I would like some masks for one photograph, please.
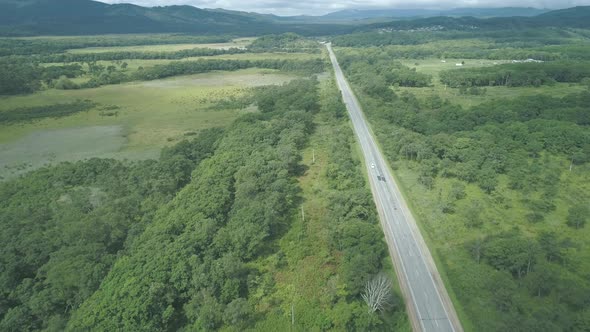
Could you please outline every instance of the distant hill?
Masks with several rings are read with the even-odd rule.
[[[298,26],[283,24],[274,16],[232,11],[199,9],[191,6],[172,6],[148,8],[130,4],[115,4],[111,5],[91,0],[0,0],[0,35],[54,35],[128,33],[161,33],[178,32],[208,34],[256,35],[293,31],[307,35],[331,33],[335,31],[342,31],[347,27],[325,24]]]
[[[534,16],[548,12],[548,9],[544,9],[517,7],[506,7],[502,8],[459,8],[447,10],[434,10],[412,9],[391,9],[369,10],[343,10],[327,14],[321,17],[327,19],[352,20],[359,20],[375,18],[421,18],[439,16],[443,16],[458,17],[462,16],[483,17],[501,17],[522,16],[527,17]]]
[[[480,18],[469,16],[456,17],[446,16],[441,16],[424,18],[400,20],[373,24],[365,26],[360,30],[369,30],[377,28],[399,30],[424,29],[441,30],[439,29],[452,30],[470,30],[481,29],[490,30],[513,29],[545,27],[565,27],[590,28],[590,6],[580,6],[568,9],[552,11],[531,17],[518,17],[520,16],[508,17]]]
[[[590,6],[578,6],[572,8],[557,10],[545,13],[538,16],[535,18],[546,23],[559,26],[584,27],[590,27]]]

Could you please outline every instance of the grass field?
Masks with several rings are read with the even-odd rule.
[[[214,43],[196,44],[192,43],[188,44],[172,44],[150,45],[127,46],[105,47],[94,47],[75,49],[68,50],[69,53],[93,53],[116,52],[136,51],[139,52],[172,52],[189,49],[200,48],[220,49],[239,48],[247,47],[255,38],[239,38],[227,43]]]
[[[464,68],[487,67],[510,62],[506,60],[466,59],[447,59],[444,63],[437,59],[428,59],[424,60],[414,59],[401,61],[403,64],[412,68],[416,68],[417,72],[428,74],[433,76],[432,87],[417,88],[405,87],[396,87],[395,91],[399,93],[406,91],[410,92],[421,98],[425,98],[438,95],[440,98],[449,100],[453,103],[462,105],[464,107],[470,107],[489,100],[505,98],[516,98],[522,96],[529,96],[541,94],[546,94],[561,97],[572,93],[584,91],[588,88],[580,84],[560,83],[551,86],[545,85],[538,87],[527,86],[525,87],[506,87],[502,86],[484,87],[487,92],[483,95],[470,95],[460,94],[459,88],[449,88],[440,83],[438,74],[444,70],[461,70]],[[460,62],[465,61],[465,65],[461,67],[455,65]]]
[[[225,126],[240,114],[241,110],[207,110],[213,103],[224,98],[242,95],[249,87],[282,83],[294,78],[272,70],[249,69],[233,72],[218,72],[178,77],[162,80],[105,86],[95,89],[73,90],[47,90],[32,95],[4,97],[0,99],[0,112],[21,107],[37,106],[69,102],[79,99],[88,99],[100,104],[96,109],[57,119],[44,119],[37,122],[0,125],[0,160],[10,160],[10,165],[0,165],[0,176],[6,177],[17,173],[18,169],[27,164],[26,170],[40,166],[47,162],[79,159],[80,153],[72,153],[72,147],[61,143],[67,139],[75,140],[72,130],[82,137],[74,151],[86,151],[82,157],[152,158],[157,156],[162,147],[174,143],[187,135],[206,128]],[[114,106],[112,110],[103,110],[108,106]],[[57,146],[53,150],[46,148],[52,145]],[[86,133],[98,132],[94,137]]]
[[[449,70],[454,69],[459,70],[464,68],[483,67],[487,67],[511,62],[508,60],[499,60],[477,59],[447,59],[443,60],[432,58],[428,59],[406,59],[399,61],[403,64],[412,68],[416,67],[416,71],[431,75],[438,80],[438,73],[443,70]],[[461,66],[456,65],[461,63],[465,63]]]

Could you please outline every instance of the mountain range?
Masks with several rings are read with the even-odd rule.
[[[446,10],[410,9],[389,9],[361,10],[351,9],[338,11],[321,16],[325,19],[346,20],[359,20],[375,18],[421,18],[439,16],[458,17],[467,16],[483,18],[496,17],[503,17],[522,16],[527,17],[539,15],[551,11],[547,9],[540,9],[528,7],[505,7],[501,8],[458,8]]]
[[[306,35],[321,35],[345,33],[368,28],[391,27],[405,29],[435,25],[450,29],[460,29],[466,26],[486,28],[494,27],[498,28],[514,26],[557,26],[588,27],[590,23],[590,7],[579,7],[555,11],[531,8],[461,8],[444,11],[420,10],[349,10],[336,12],[322,16],[293,16],[289,17],[218,9],[202,9],[190,6],[145,7],[129,4],[110,4],[89,0],[0,0],[0,35],[8,36],[131,33],[174,33],[229,34],[237,36],[247,36],[287,32],[294,32]]]

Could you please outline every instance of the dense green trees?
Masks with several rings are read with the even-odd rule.
[[[7,61],[0,59],[0,71],[3,75],[0,75],[0,95],[14,94],[31,93],[39,89],[41,85],[40,82],[42,75],[42,71],[37,64],[26,62],[17,62]]]
[[[572,207],[568,210],[567,223],[568,225],[577,229],[583,227],[587,221],[590,215],[590,211],[587,205],[580,204]]]
[[[176,192],[188,182],[193,168],[212,153],[221,130],[204,131],[194,141],[181,143],[175,147],[165,150],[159,161],[127,162],[95,159],[74,163],[65,163],[33,172],[23,177],[0,184],[0,240],[4,243],[0,251],[0,314],[0,330],[33,330],[44,329],[63,330],[70,314],[98,289],[100,284],[119,255],[129,250],[136,239],[151,222],[159,207],[172,199]]]

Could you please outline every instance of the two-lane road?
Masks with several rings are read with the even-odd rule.
[[[326,44],[333,65],[337,83],[340,89],[363,153],[368,171],[371,188],[398,277],[407,305],[408,311],[414,330],[425,331],[450,331],[461,332],[462,328],[447,292],[444,287],[433,260],[410,211],[370,131],[359,104],[344,76],[330,45]]]

